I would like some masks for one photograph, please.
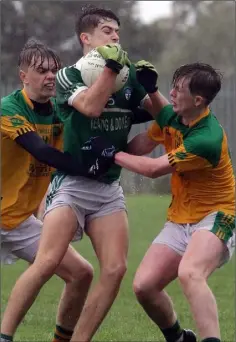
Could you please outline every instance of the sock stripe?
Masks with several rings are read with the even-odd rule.
[[[56,331],[54,335],[55,338],[62,340],[70,340],[70,339],[72,335],[73,334],[70,335],[59,333]]]
[[[70,341],[71,337],[72,337],[73,331],[72,331],[65,329],[58,325],[56,325],[55,333],[54,334],[54,338],[53,342],[66,341]]]
[[[56,331],[58,331],[60,333],[68,335],[72,335],[73,333],[73,331],[72,330],[68,330],[64,328],[59,325],[56,325]]]

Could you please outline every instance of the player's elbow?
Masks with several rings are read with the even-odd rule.
[[[145,177],[151,178],[153,179],[158,177],[157,173],[156,172],[155,168],[151,167],[150,167],[144,171],[143,174]]]
[[[164,170],[161,169],[159,165],[155,163],[156,164],[152,163],[154,164],[150,165],[147,171],[147,172],[146,176],[153,179],[157,178],[163,175],[164,174],[165,174]]]
[[[83,109],[81,112],[85,115],[89,117],[94,118],[100,117],[100,116],[102,113],[102,109],[98,108],[98,106],[96,106],[91,103],[86,103],[85,101]]]
[[[99,107],[95,101],[91,101],[87,95],[87,91],[85,91],[83,92],[73,100],[72,105],[77,111],[88,117],[94,118],[98,117],[102,114],[103,108],[99,108]]]
[[[154,179],[158,177],[159,176],[157,172],[153,170],[150,170],[149,173],[148,177]]]
[[[98,110],[95,108],[88,108],[86,111],[88,117],[95,118],[101,117],[99,116],[102,114],[102,110]]]
[[[80,104],[79,108],[74,106],[77,110],[78,111],[84,115],[88,117],[95,118],[100,116],[102,112],[102,110],[100,110],[94,106],[88,103],[84,103],[83,105]]]
[[[166,166],[160,165],[162,166],[159,165],[155,166],[151,169],[149,171],[149,178],[150,178],[154,179],[165,175],[170,174],[173,172],[173,168],[170,165]]]

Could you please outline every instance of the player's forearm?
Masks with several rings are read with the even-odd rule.
[[[156,178],[169,173],[172,173],[173,169],[169,164],[167,155],[157,158],[154,159],[152,158],[141,156],[136,156],[128,154],[123,152],[120,152],[115,155],[115,163],[131,171],[145,176],[151,178]]]
[[[28,152],[37,160],[42,163],[54,168],[71,175],[85,175],[86,171],[83,164],[69,154],[64,153],[49,145],[44,142],[42,138],[38,136],[36,132],[28,132],[16,138],[15,141]]]
[[[94,84],[84,92],[83,96],[78,98],[78,101],[73,101],[73,106],[79,111],[85,115],[91,117],[99,117],[103,111],[113,91],[117,75],[110,68],[105,67],[103,72]]]
[[[134,155],[141,156],[150,153],[157,145],[157,143],[152,140],[147,136],[147,132],[143,132],[143,133],[136,135],[128,144],[127,148],[127,152]]]
[[[153,117],[156,117],[165,106],[169,105],[169,101],[158,91],[157,91],[154,93],[148,94],[150,99],[149,101],[145,101],[144,106],[145,109],[148,110],[150,114],[152,114]]]

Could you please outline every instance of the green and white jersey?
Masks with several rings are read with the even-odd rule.
[[[56,80],[57,94],[57,102],[60,109],[60,117],[64,124],[64,150],[68,152],[72,155],[82,160],[81,147],[91,136],[104,136],[119,150],[126,151],[128,136],[132,125],[133,117],[132,109],[137,108],[142,102],[146,94],[145,89],[137,82],[135,67],[131,64],[129,77],[124,87],[110,97],[100,117],[98,118],[90,118],[77,111],[72,105],[73,100],[77,94],[87,89],[82,79],[80,71],[79,60],[75,65],[63,68],[58,72]],[[110,183],[116,180],[120,177],[121,167],[114,164],[102,179],[103,183]]]

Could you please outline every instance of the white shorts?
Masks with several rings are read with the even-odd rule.
[[[32,214],[29,218],[22,223],[16,228],[12,230],[5,230],[1,229],[1,249],[0,251],[1,263],[7,264],[11,264],[19,258],[31,263],[33,262],[37,252],[43,223]]]
[[[63,206],[70,206],[77,218],[78,224],[78,228],[73,241],[82,239],[84,228],[88,222],[96,218],[100,217],[121,211],[126,210],[125,200],[122,187],[120,185],[119,181],[116,181],[111,184],[107,184],[79,176],[62,176],[56,175],[51,184],[51,188],[46,201],[46,211],[44,216],[49,212],[55,208]]]
[[[182,256],[185,252],[192,235],[195,231],[202,230],[206,230],[211,231],[218,236],[217,231],[216,233],[213,229],[217,215],[217,211],[213,213],[208,215],[202,220],[195,224],[179,224],[169,221],[167,221],[159,235],[154,239],[153,244],[162,244],[166,245],[175,251]],[[227,247],[227,251],[222,260],[221,265],[228,261],[232,257],[235,247],[235,227],[232,231],[232,236],[228,240],[224,242]]]

